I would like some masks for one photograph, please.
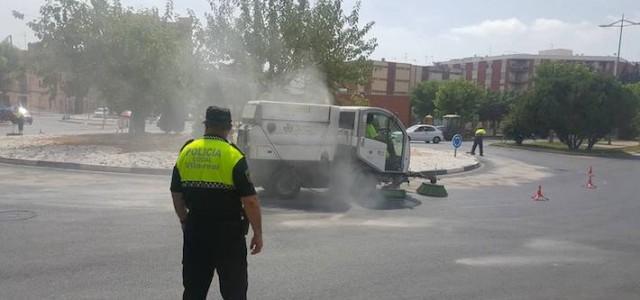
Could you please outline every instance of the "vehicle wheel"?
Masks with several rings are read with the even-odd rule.
[[[436,144],[437,144],[441,141],[440,137],[434,137],[433,139],[433,143]]]
[[[294,168],[284,168],[274,173],[273,179],[270,183],[266,189],[272,192],[276,195],[283,198],[288,199],[295,198],[299,193],[301,188],[301,184],[297,175]]]

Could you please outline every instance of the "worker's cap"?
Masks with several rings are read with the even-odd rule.
[[[203,123],[211,125],[230,125],[232,120],[231,118],[231,114],[229,109],[215,106],[209,106],[206,111],[205,121]]]

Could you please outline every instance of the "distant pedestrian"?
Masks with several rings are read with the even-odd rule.
[[[16,109],[16,121],[18,128],[18,133],[19,135],[23,135],[24,126],[25,120],[24,110],[21,106],[17,108]]]
[[[475,130],[474,143],[470,154],[475,155],[476,146],[477,147],[479,147],[480,156],[483,156],[483,138],[486,134],[486,130],[482,127],[478,127],[476,131]]]
[[[124,116],[120,116],[117,122],[117,128],[116,133],[124,133],[129,127],[129,118]]]

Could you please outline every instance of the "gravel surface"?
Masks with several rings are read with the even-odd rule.
[[[35,135],[29,136],[0,137],[0,156],[7,158],[35,160],[79,163],[83,164],[109,166],[124,167],[149,168],[171,168],[175,162],[178,153],[165,151],[141,152],[122,153],[121,149],[116,147],[89,145],[57,145],[52,142],[53,135]]]
[[[171,168],[174,164],[178,153],[165,151],[141,152],[122,153],[120,148],[108,146],[84,145],[57,145],[51,140],[57,137],[56,135],[32,135],[28,136],[12,136],[0,137],[0,156],[7,158],[77,163],[93,165],[146,168]],[[423,147],[412,147],[410,170],[415,172],[447,169],[448,170],[460,168],[474,164],[478,161],[474,157],[464,153],[458,153],[455,158],[451,149],[438,149]]]
[[[418,172],[422,171],[441,170],[449,170],[461,168],[476,164],[477,160],[475,157],[465,153],[460,153],[463,151],[458,151],[455,158],[453,151],[449,148],[443,149],[440,147],[436,148],[420,147],[421,148],[412,147],[411,152],[410,170]]]

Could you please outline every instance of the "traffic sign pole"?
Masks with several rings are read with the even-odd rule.
[[[457,150],[462,144],[462,136],[459,134],[457,134],[452,137],[452,145],[454,148],[454,157],[457,157]]]

